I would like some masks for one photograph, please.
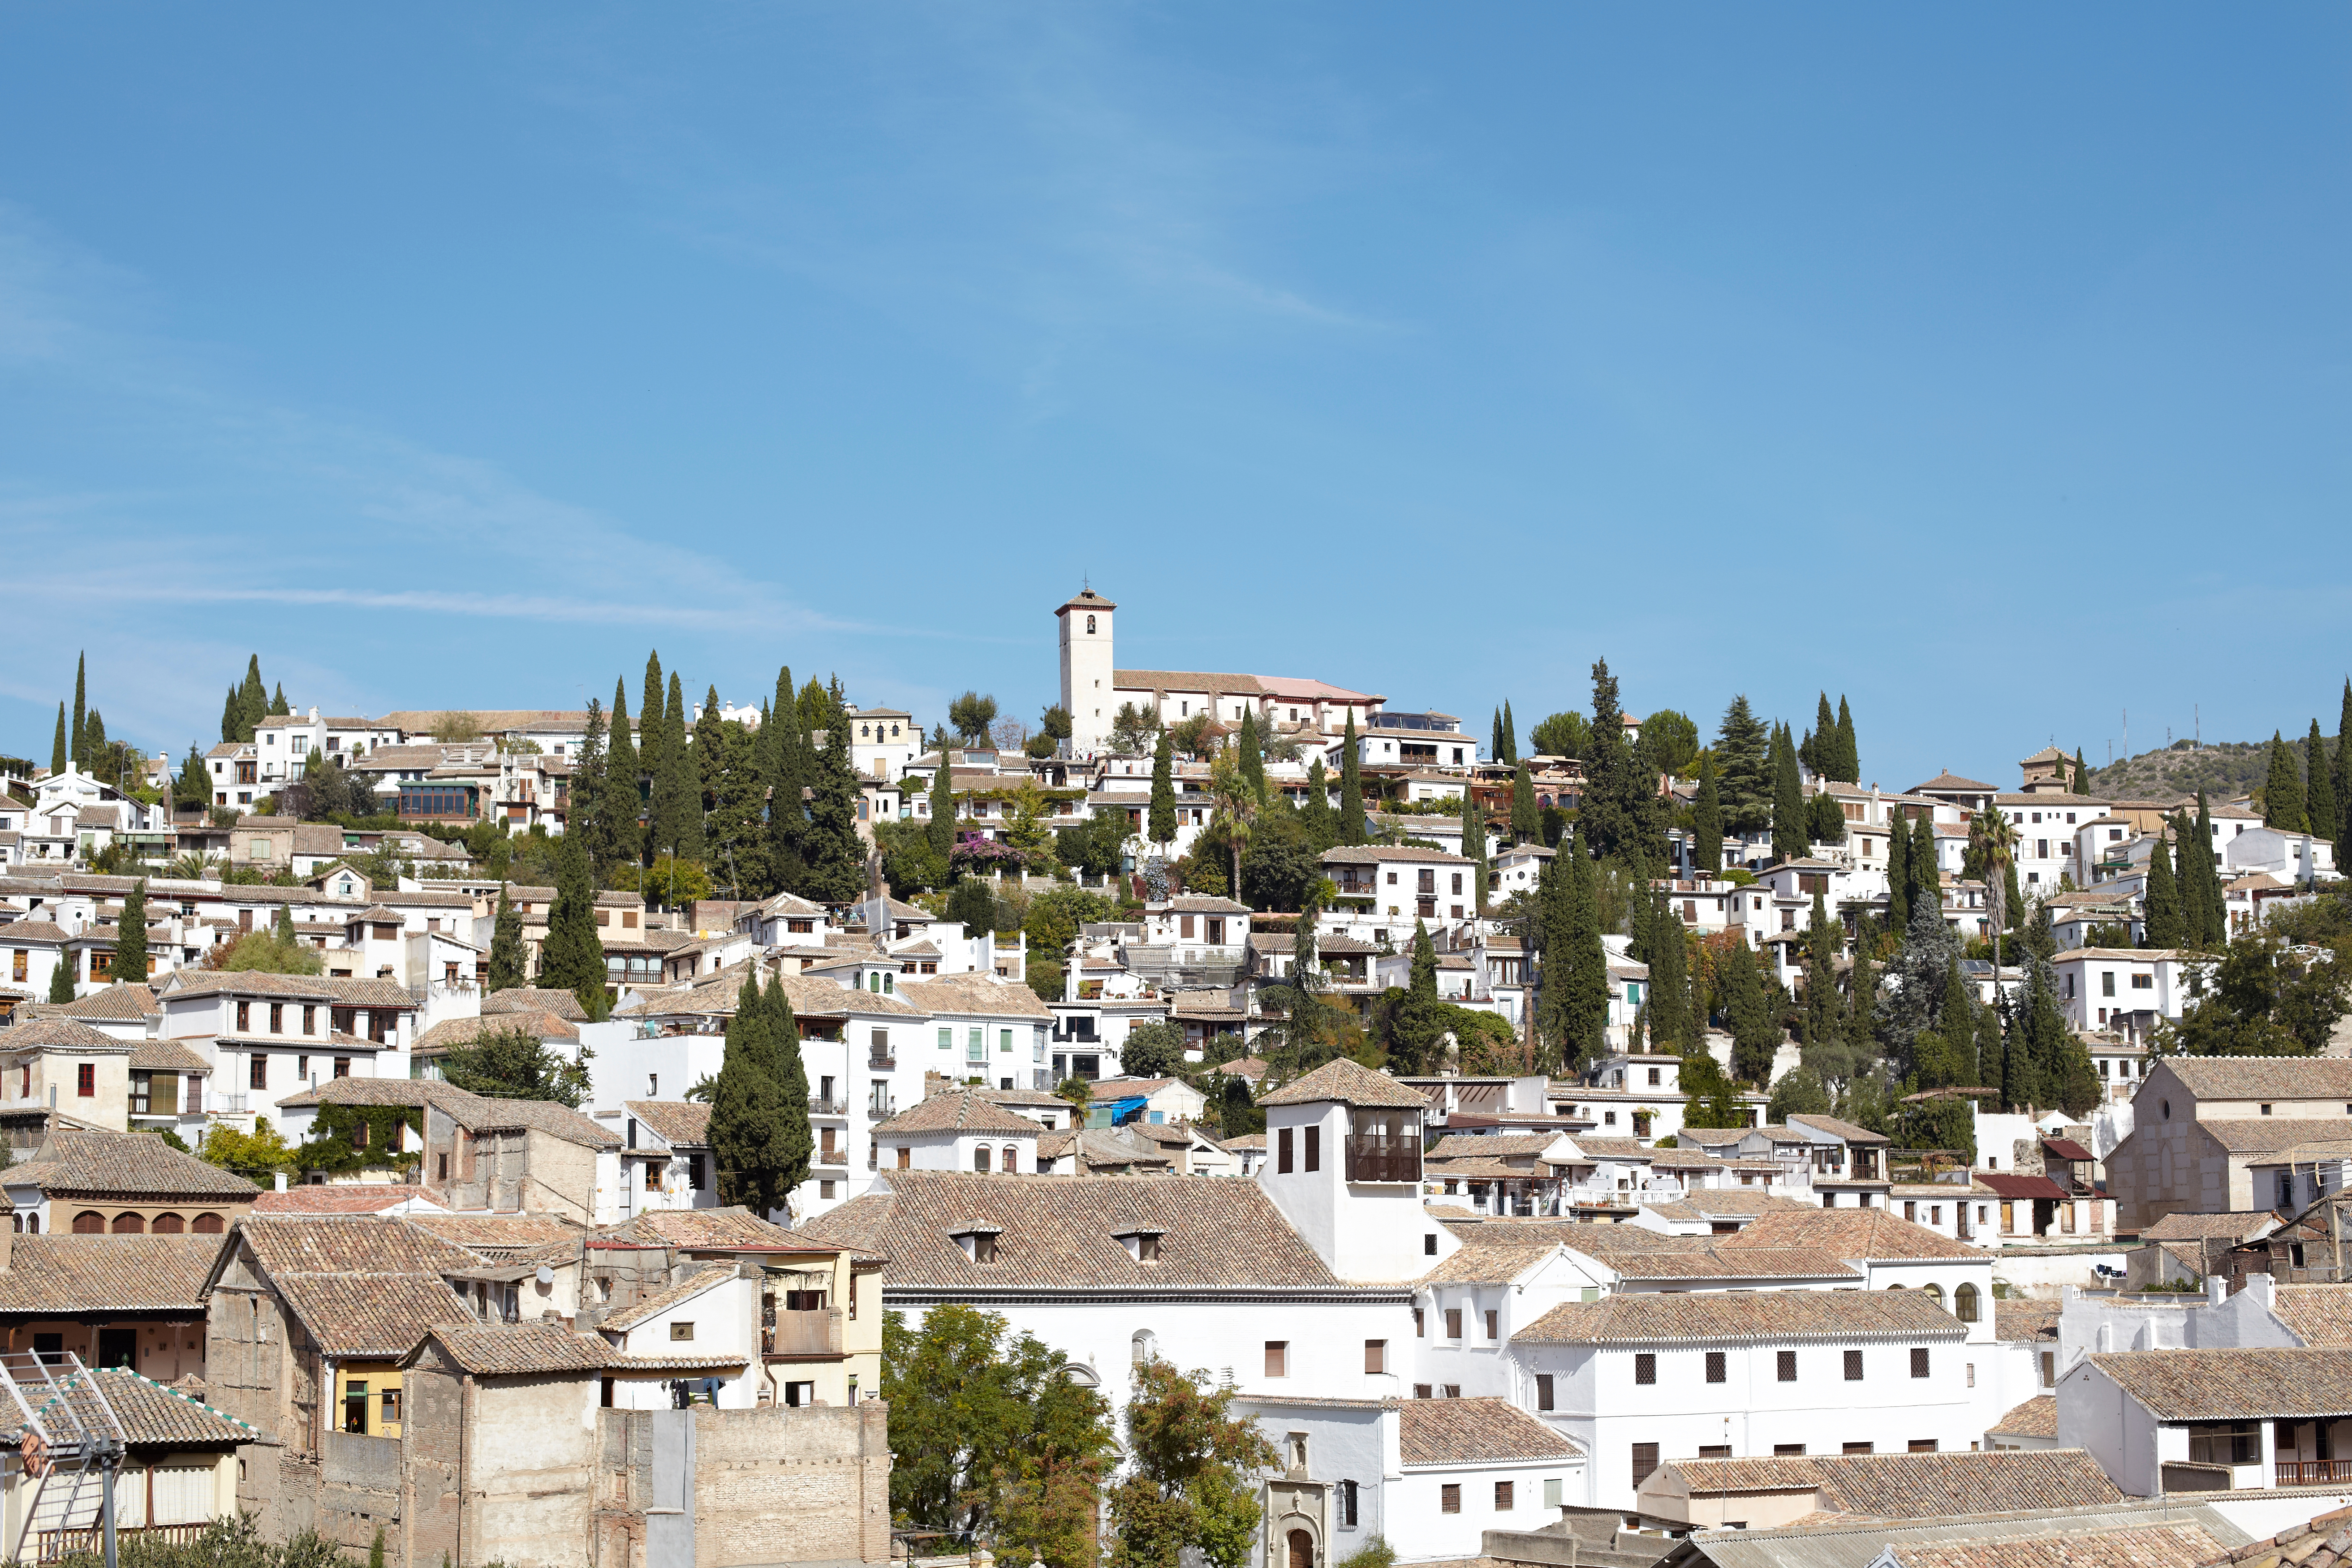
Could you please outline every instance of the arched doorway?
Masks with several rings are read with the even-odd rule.
[[[1287,1568],[1315,1568],[1315,1555],[1312,1539],[1307,1531],[1294,1529],[1287,1534]]]

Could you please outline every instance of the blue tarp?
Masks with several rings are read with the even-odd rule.
[[[1096,1101],[1089,1106],[1086,1124],[1090,1128],[1114,1127],[1134,1119],[1147,1104],[1146,1097],[1133,1096],[1108,1101]]]

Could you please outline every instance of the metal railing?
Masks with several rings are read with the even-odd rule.
[[[837,1097],[829,1099],[819,1094],[808,1097],[808,1109],[811,1114],[839,1116],[847,1115],[845,1100]]]

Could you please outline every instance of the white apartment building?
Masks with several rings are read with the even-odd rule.
[[[2190,991],[2191,975],[2211,967],[2211,957],[2180,950],[2086,948],[2062,951],[2053,958],[2060,998],[2071,1026],[2079,1032],[2107,1031],[2143,1047],[2150,1038],[2158,1017],[2177,1021],[2193,997]]]

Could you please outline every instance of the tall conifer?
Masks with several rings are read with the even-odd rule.
[[[233,738],[241,742],[253,742],[257,725],[268,716],[268,697],[259,670],[257,654],[249,655],[248,669],[238,691],[238,734]]]
[[[663,759],[665,785],[656,790],[663,839],[657,847],[674,849],[680,858],[699,861],[706,858],[700,771],[703,760],[688,742],[688,710],[679,676],[674,669],[668,676]]]
[[[1300,820],[1311,849],[1318,856],[1337,844],[1337,820],[1329,800],[1329,778],[1319,754],[1308,765],[1305,799],[1300,813]]]
[[[1695,874],[1703,879],[1712,879],[1720,872],[1724,827],[1719,788],[1713,752],[1709,750],[1700,756],[1698,785],[1693,811],[1692,831],[1692,858]]]
[[[146,984],[149,972],[145,879],[142,878],[126,892],[120,920],[112,977],[117,984]]]
[[[1836,989],[1834,958],[1837,944],[1827,916],[1823,894],[1816,890],[1806,934],[1806,1003],[1803,1043],[1807,1045],[1830,1044],[1840,1034],[1841,1012]]]
[[[2304,832],[2307,826],[2302,778],[2292,749],[2285,744],[2280,732],[2275,731],[2270,746],[2268,775],[2263,791],[2263,819],[2266,825],[2289,833]]]
[[[1597,1061],[1604,1051],[1604,1035],[1610,994],[1605,952],[1601,939],[1596,885],[1597,872],[1580,827],[1572,839],[1563,838],[1558,858],[1569,862],[1563,880],[1567,945],[1563,958],[1566,990],[1561,1016],[1563,1063],[1570,1071],[1579,1071]]]
[[[1886,871],[1888,885],[1888,927],[1892,931],[1902,932],[1908,930],[1911,879],[1910,828],[1908,819],[1898,805],[1891,814]]]
[[[599,885],[614,865],[608,818],[608,760],[605,721],[600,700],[591,698],[586,712],[583,739],[571,770],[565,831],[582,835],[583,849],[589,860],[592,885]]]
[[[2338,815],[2336,823],[2327,826],[2336,844],[2336,864],[2340,869],[2347,867],[2347,852],[2352,852],[2352,678],[2346,682],[2333,760],[2333,793]]]
[[[65,703],[60,701],[55,736],[53,742],[50,768],[51,774],[62,774],[72,763]]]
[[[1783,863],[1802,858],[1807,850],[1807,812],[1798,772],[1798,761],[1788,726],[1780,723],[1774,727],[1771,746],[1773,778],[1771,839],[1775,859]]]
[[[567,834],[555,837],[556,898],[549,912],[548,931],[541,946],[538,984],[544,988],[572,991],[592,1021],[601,1021],[609,1015],[604,957],[594,922],[594,895],[586,857],[578,842]]]
[[[1833,776],[1843,781],[1858,784],[1860,772],[1854,727],[1846,698],[1842,693],[1838,708],[1839,766]]]
[[[2088,772],[2082,749],[2079,745],[2074,762],[2073,793],[2087,796],[2089,791]]]
[[[815,761],[809,822],[805,833],[805,896],[821,902],[852,902],[863,893],[866,883],[864,842],[856,833],[855,816],[859,786],[850,762],[847,722],[828,694],[824,747]]]
[[[1510,703],[1507,698],[1503,706],[1500,723],[1501,749],[1496,760],[1507,764],[1517,763],[1518,757],[1515,723]]]
[[[1242,778],[1261,810],[1266,803],[1266,787],[1260,733],[1253,707],[1245,705],[1236,741],[1238,750],[1237,766]]]
[[[954,847],[958,811],[953,785],[952,770],[942,752],[941,760],[933,775],[929,796],[929,819],[926,830],[929,845],[943,870]]]
[[[646,781],[645,828],[640,858],[642,865],[650,866],[661,847],[662,823],[659,815],[659,801],[664,772],[663,755],[668,732],[664,688],[657,649],[650,653],[645,673],[638,720],[638,766]]]
[[[1348,846],[1361,846],[1366,840],[1366,826],[1360,767],[1360,745],[1353,710],[1351,706],[1348,712],[1343,739],[1339,832],[1339,843]]]
[[[70,760],[78,767],[85,763],[88,757],[85,742],[87,705],[86,691],[86,653],[78,656],[76,684],[74,691],[69,753]]]
[[[2154,949],[2176,949],[2184,945],[2181,903],[2168,847],[2160,836],[2152,847],[2145,885],[2143,933],[2146,945]]]
[[[1908,902],[1912,919],[1924,907],[1935,910],[1940,916],[1942,893],[1937,848],[1931,819],[1923,819],[1915,825],[1911,839],[1911,868],[1908,892]]]
[[[1512,787],[1511,826],[1515,844],[1539,844],[1542,837],[1541,816],[1532,782],[1529,764],[1523,761],[1517,764]]]
[[[1745,694],[1736,696],[1724,715],[1714,749],[1718,773],[1721,806],[1727,833],[1744,837],[1769,830],[1771,826],[1773,782],[1768,727],[1755,716]]]
[[[2196,896],[2199,907],[2195,919],[2200,946],[2218,949],[2227,942],[2226,913],[2215,855],[2210,847],[2215,840],[2205,791],[2198,791],[2198,814],[2194,833],[2198,852],[2190,858],[2197,871]],[[2189,897],[2189,889],[2183,886],[2184,900]]]
[[[1491,732],[1489,760],[1499,763],[1503,761],[1504,748],[1501,710],[1498,705],[1493,710]]]
[[[290,714],[290,708],[285,696],[280,682],[276,688],[268,711],[269,716],[286,716]]]
[[[1831,778],[1837,759],[1838,741],[1835,720],[1824,691],[1818,694],[1816,721],[1812,729],[1806,737],[1800,759],[1817,780]]]
[[[484,984],[486,994],[524,985],[527,957],[520,912],[514,908],[502,883],[494,917],[492,938]]]
[[[226,691],[221,723],[221,739],[223,742],[235,742],[240,739],[238,732],[240,711],[237,689],[233,683]]]
[[[1148,837],[1153,845],[1164,847],[1171,845],[1177,837],[1176,799],[1172,778],[1172,742],[1167,728],[1159,729],[1155,745],[1151,788],[1147,814]]]
[[[643,807],[642,764],[634,738],[625,700],[625,680],[617,679],[606,747],[605,781],[603,800],[604,830],[614,867],[639,861],[644,840],[640,819]]]
[[[2315,717],[2306,742],[2305,772],[2305,792],[2308,829],[2316,839],[2332,840],[2340,826],[2340,814],[2327,745]]]
[[[1650,972],[1647,1004],[1654,1047],[1684,1053],[1696,1047],[1700,1036],[1690,990],[1686,937],[1682,924],[1662,895],[1654,907],[1647,959]]]
[[[182,769],[172,789],[172,804],[174,807],[193,805],[201,809],[210,804],[213,793],[202,754],[193,742]]]

